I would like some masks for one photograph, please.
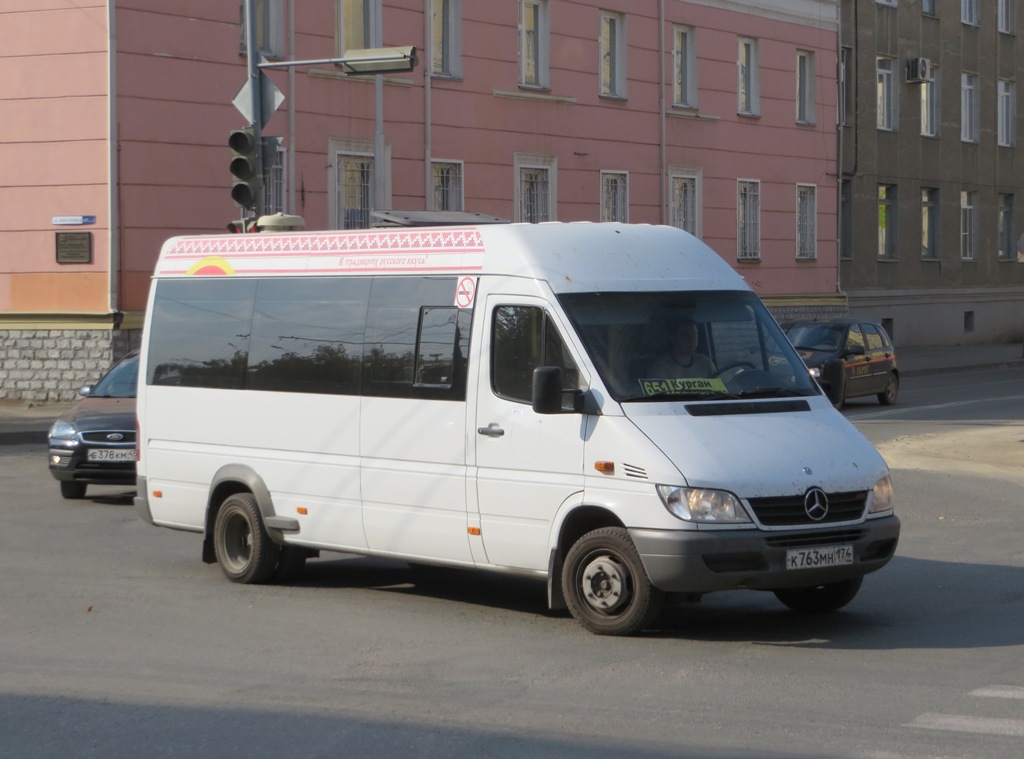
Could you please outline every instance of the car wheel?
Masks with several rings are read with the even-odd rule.
[[[863,578],[859,577],[854,579],[828,584],[789,589],[782,589],[773,591],[779,601],[794,611],[809,613],[826,613],[835,611],[847,605],[857,594],[861,586]]]
[[[270,538],[265,528],[254,496],[249,493],[238,493],[228,497],[221,506],[217,514],[214,527],[214,547],[217,559],[223,572],[231,581],[247,584],[265,583],[269,580],[277,567],[280,549]]]
[[[660,612],[664,594],[652,585],[643,566],[639,553],[625,529],[620,527],[600,528],[584,535],[570,548],[564,563],[562,575],[563,592],[571,614],[585,629],[600,635],[632,635],[638,633],[653,622]]]
[[[893,405],[896,401],[899,388],[899,381],[896,373],[889,373],[885,388],[877,397],[879,401],[882,405]]]
[[[87,488],[86,484],[76,481],[60,481],[60,488],[62,497],[66,499],[80,499],[84,498]]]

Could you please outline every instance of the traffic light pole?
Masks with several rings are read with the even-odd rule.
[[[245,0],[245,28],[249,89],[251,100],[252,128],[256,146],[262,146],[261,130],[262,126],[262,99],[261,74],[259,64],[260,53],[258,45],[256,18],[256,0]],[[263,190],[264,182],[262,149],[257,149],[256,154],[257,177],[255,199],[255,218],[259,218],[264,212],[264,195]]]

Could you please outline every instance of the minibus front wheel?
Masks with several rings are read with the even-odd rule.
[[[232,581],[247,584],[268,582],[277,567],[279,548],[270,538],[264,526],[255,497],[246,491],[231,495],[223,502],[215,518],[213,540],[216,557],[224,574]]]
[[[570,549],[563,564],[562,579],[563,592],[571,614],[586,629],[596,634],[607,635],[633,635],[643,630],[655,620],[660,612],[665,594],[652,585],[643,566],[640,555],[625,529],[621,527],[606,527],[584,534]]]

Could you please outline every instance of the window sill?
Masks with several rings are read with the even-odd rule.
[[[761,114],[757,113],[747,112],[737,112],[737,116],[740,118],[754,120],[760,120]]]
[[[545,91],[541,91],[529,89],[523,89],[519,91],[508,91],[495,89],[492,93],[494,97],[516,99],[536,100],[556,103],[569,104],[575,104],[578,100],[574,97],[552,95]]]
[[[599,93],[599,99],[604,100],[616,102],[625,102],[629,99],[625,96],[620,95],[605,93]]]
[[[685,106],[673,106],[673,110],[666,112],[666,116],[674,118],[687,119],[691,119],[701,121],[719,121],[721,117],[719,116],[701,112],[696,108]]]

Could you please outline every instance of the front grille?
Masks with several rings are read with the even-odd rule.
[[[82,432],[80,436],[84,442],[95,445],[126,447],[134,446],[136,441],[136,434],[134,430],[105,430],[103,431],[92,431]],[[112,441],[107,438],[112,434],[120,434],[122,438],[116,441]]]
[[[805,512],[804,495],[760,498],[750,498],[749,502],[758,520],[765,526],[808,526],[857,520],[862,517],[866,506],[867,491],[828,493],[828,511],[822,520],[812,520]]]
[[[765,539],[766,544],[775,548],[797,548],[811,546],[842,544],[855,542],[863,538],[865,531],[860,529],[852,529],[848,530],[838,530],[826,532],[808,532],[800,534],[791,534],[776,536],[770,536]]]

